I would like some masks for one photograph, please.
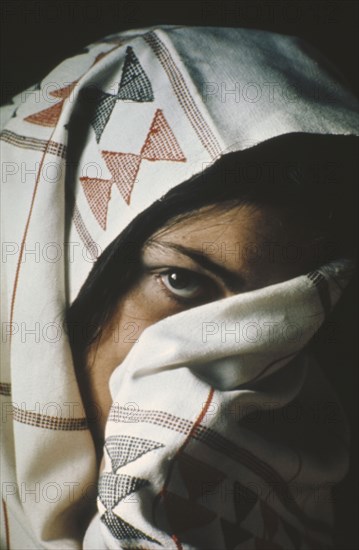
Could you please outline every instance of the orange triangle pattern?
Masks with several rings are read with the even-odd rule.
[[[119,153],[107,151],[103,151],[102,154],[105,160],[107,166],[112,175],[112,182],[116,184],[126,203],[129,204],[131,194],[141,162],[141,158],[140,155],[129,153]]]
[[[55,127],[58,120],[60,116],[65,99],[69,97],[77,82],[78,81],[74,81],[74,82],[60,89],[50,92],[51,96],[62,100],[48,108],[27,117],[24,120],[33,124],[49,127]]]
[[[55,127],[61,113],[63,102],[64,101],[60,101],[60,102],[53,105],[51,107],[36,113],[25,118],[24,120],[30,123],[48,127]]]
[[[106,180],[95,178],[84,177],[80,178],[86,198],[91,210],[102,229],[105,230],[106,228],[107,213],[109,200],[111,195],[112,180]]]
[[[152,122],[140,154],[109,151],[101,151],[102,156],[111,175],[110,180],[105,180],[98,178],[81,177],[80,179],[88,202],[93,213],[100,226],[105,230],[107,225],[107,219],[108,205],[111,195],[111,188],[114,183],[127,204],[130,204],[131,195],[140,167],[142,160],[157,161],[162,161],[166,160],[180,162],[187,161],[168,123],[163,114],[162,110],[157,109]]]
[[[165,118],[161,109],[157,109],[149,131],[141,151],[141,157],[146,160],[155,161],[161,160],[184,161],[186,160],[180,147],[168,123]]]
[[[102,229],[106,230],[108,206],[111,196],[111,187],[115,183],[127,204],[129,204],[132,188],[135,181],[141,160],[139,155],[128,153],[119,153],[108,151],[102,151],[101,153],[105,161],[107,167],[111,174],[111,178],[107,180],[99,178],[80,177],[80,179],[89,205],[95,217]]]
[[[50,92],[50,95],[54,97],[63,100],[58,103],[48,108],[41,111],[28,116],[23,119],[30,123],[48,127],[55,127],[61,113],[64,101],[68,98],[78,81],[77,79],[71,83],[57,90]],[[100,52],[96,57],[92,65],[93,66],[103,57],[110,52]]]
[[[77,82],[77,80],[76,80],[64,87],[57,90],[55,90],[49,93],[53,96],[53,97],[63,99],[63,100],[69,97],[75,86]]]
[[[109,50],[104,52],[100,52],[96,57],[93,64],[94,65],[99,61],[110,53],[114,50],[117,49],[118,46],[115,46]]]

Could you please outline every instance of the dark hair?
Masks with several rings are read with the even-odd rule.
[[[323,263],[339,256],[352,256],[356,231],[352,229],[353,213],[350,209],[355,202],[356,164],[357,138],[350,136],[337,136],[302,134],[297,133],[279,136],[249,149],[224,155],[209,168],[174,188],[136,217],[104,251],[94,265],[87,279],[67,313],[66,319],[75,362],[80,362],[89,346],[96,338],[112,315],[119,300],[134,283],[139,272],[141,249],[148,238],[159,229],[207,205],[219,205],[230,206],[236,204],[270,205],[280,209],[291,222],[303,226],[312,239],[331,244],[322,257],[318,257],[318,262]]]

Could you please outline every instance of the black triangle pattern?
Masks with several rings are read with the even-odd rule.
[[[83,89],[81,92],[81,99],[83,107],[85,107],[91,124],[95,132],[97,144],[98,143],[112,113],[116,102],[116,96],[104,92],[95,86],[91,86]]]
[[[134,52],[132,47],[128,46],[126,50],[126,54],[121,79],[118,90],[117,98],[123,100],[131,100],[137,102],[150,102],[154,100],[153,90],[150,81],[147,76]]]
[[[105,512],[101,517],[101,521],[105,524],[113,536],[114,537],[119,540],[137,540],[145,540],[156,543],[161,545],[158,541],[147,535],[111,512]]]
[[[128,495],[136,491],[145,486],[149,485],[149,481],[144,479],[133,477],[126,475],[114,475],[116,474],[106,472],[100,476],[98,486],[98,493],[101,501],[108,511],[110,511],[122,500]]]
[[[106,93],[93,87],[83,89],[83,96],[84,100],[91,103],[96,106],[91,115],[90,122],[95,132],[97,144],[99,142],[104,130],[111,116],[117,100],[128,100],[136,102],[153,102],[154,96],[151,83],[134,52],[132,47],[128,46],[126,50],[126,54],[120,82],[117,94],[114,95]]]
[[[96,137],[97,144],[99,142],[103,132],[110,118],[116,102],[116,97],[106,93],[100,91],[97,105],[96,109],[91,118],[91,124],[94,130]]]
[[[253,537],[253,535],[248,531],[240,526],[243,521],[258,502],[258,496],[255,492],[236,481],[233,485],[233,502],[236,519],[235,524],[224,519],[221,520],[221,525],[226,548],[226,550],[232,550],[237,547],[237,545]]]
[[[234,484],[234,505],[237,523],[241,523],[258,502],[258,495],[253,491],[247,487],[236,481]]]
[[[226,550],[233,550],[240,544],[254,537],[249,531],[248,531],[235,524],[221,518],[221,523],[222,531],[225,543]]]
[[[300,548],[302,543],[302,536],[300,532],[294,527],[281,518],[281,520],[284,530],[292,542],[295,549],[296,548]]]
[[[111,436],[106,439],[105,443],[105,447],[111,460],[112,468],[113,472],[115,472],[121,467],[135,460],[144,454],[156,449],[163,447],[164,445],[155,441],[126,435],[121,435],[119,436]]]
[[[96,138],[98,144],[105,128],[111,116],[113,110],[115,106],[116,100],[113,96],[109,96],[103,98],[100,102],[96,110],[96,112],[91,122],[92,125],[95,132]]]

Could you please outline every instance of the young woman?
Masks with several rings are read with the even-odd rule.
[[[356,102],[317,53],[294,38],[254,30],[166,27],[121,33],[91,46],[85,52],[63,63],[40,84],[4,108],[4,197],[7,205],[4,236],[5,265],[4,370],[2,387],[5,415],[4,531],[7,547],[54,548],[326,548],[332,546],[332,487],[346,475],[348,431],[341,409],[321,369],[307,353],[308,345],[339,297],[352,272],[351,209],[357,127]],[[322,413],[327,403],[334,404],[335,423],[327,422]]]

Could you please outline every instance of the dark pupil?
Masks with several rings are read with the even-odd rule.
[[[188,277],[188,275],[182,272],[173,272],[169,274],[169,279],[172,287],[176,289],[182,289],[188,286],[189,282]]]

